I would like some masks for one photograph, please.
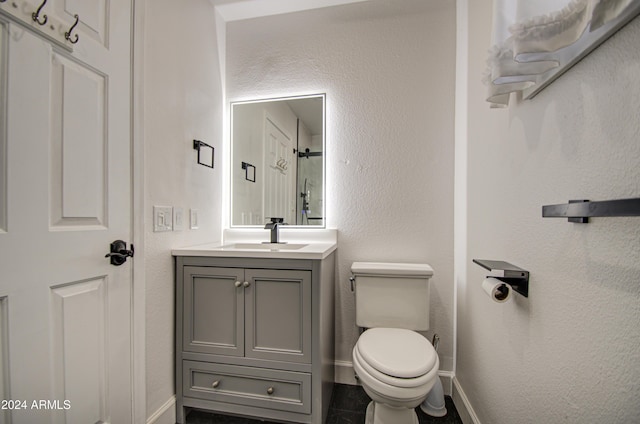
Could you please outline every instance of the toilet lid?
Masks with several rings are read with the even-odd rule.
[[[411,330],[391,328],[373,328],[364,332],[359,338],[357,344],[361,357],[372,367],[383,374],[401,378],[414,378],[423,375],[432,370],[437,360],[437,355],[434,348],[426,338]]]

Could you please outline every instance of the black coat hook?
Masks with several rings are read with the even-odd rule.
[[[36,22],[40,25],[45,25],[48,19],[46,14],[43,14],[43,19],[41,22],[39,19],[40,13],[46,4],[48,0],[44,0],[42,4],[38,7],[37,11],[32,13],[32,20]]]
[[[75,37],[72,41],[71,36],[71,34],[74,29],[78,24],[79,20],[79,14],[74,14],[75,22],[71,27],[68,32],[65,32],[65,39],[72,43],[72,44],[76,44],[79,40],[79,36],[75,33]]]

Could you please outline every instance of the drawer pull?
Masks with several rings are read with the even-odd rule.
[[[245,287],[246,288],[250,286],[250,282],[246,281],[243,283],[244,288]]]
[[[242,282],[238,281],[237,280],[234,284],[236,288],[239,288],[242,284]]]
[[[267,394],[272,395],[274,393],[274,389],[273,387],[269,387],[267,390]]]
[[[218,387],[220,383],[220,382],[221,381],[217,380],[213,382],[212,386],[214,389]]]

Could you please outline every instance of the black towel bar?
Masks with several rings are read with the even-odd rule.
[[[567,217],[569,222],[582,223],[588,223],[588,217],[619,217],[640,216],[640,198],[631,198],[629,199],[624,199],[604,201],[572,200],[565,204],[547,205],[542,207],[542,217]]]

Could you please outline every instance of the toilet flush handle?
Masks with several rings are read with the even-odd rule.
[[[434,348],[434,349],[437,353],[438,350],[440,339],[438,335],[439,334],[434,334],[434,335],[432,339],[432,344]]]
[[[354,287],[355,280],[355,276],[352,276],[349,278],[351,291],[354,292],[355,288]]]

